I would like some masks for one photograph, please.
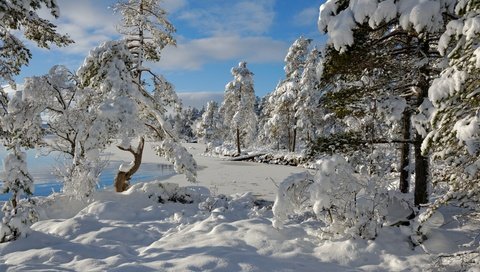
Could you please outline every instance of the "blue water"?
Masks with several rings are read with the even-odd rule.
[[[54,192],[61,192],[63,186],[53,173],[54,169],[60,165],[60,160],[58,155],[53,154],[46,156],[36,156],[36,151],[27,151],[27,163],[30,173],[33,177],[35,182],[34,187],[34,196],[47,196]],[[159,163],[142,163],[141,167],[132,178],[131,183],[145,182],[164,178],[174,174],[173,166]],[[118,161],[110,161],[109,163],[102,172],[99,179],[98,189],[105,189],[113,186],[113,181],[119,167],[122,162]],[[9,194],[0,194],[0,201],[5,201],[9,199],[11,195]],[[1,147],[0,152],[0,159],[2,162],[6,154],[5,150]],[[4,186],[0,178],[0,189]],[[3,172],[3,162],[0,169]],[[3,173],[0,176],[3,176]]]

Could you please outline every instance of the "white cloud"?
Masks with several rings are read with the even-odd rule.
[[[82,0],[81,2],[68,0],[57,0],[60,10],[60,17],[57,19],[51,17],[45,9],[40,11],[40,15],[52,21],[57,27],[58,33],[67,34],[76,42],[69,46],[61,48],[52,48],[66,54],[71,54],[86,55],[88,51],[102,42],[116,38],[118,34],[116,30],[116,26],[119,22],[119,16],[114,14],[112,9],[108,7],[114,3],[113,1],[105,1],[100,4],[94,0]]]
[[[288,44],[268,37],[248,37],[232,36],[230,37],[212,37],[193,40],[185,42],[181,42],[175,47],[169,47],[164,50],[162,58],[159,65],[162,69],[169,70],[196,70],[208,63],[217,61],[234,60],[238,61],[243,60],[254,63],[282,62],[288,48]]]
[[[181,9],[187,5],[187,0],[163,0],[162,3],[162,7],[169,13],[173,13]]]
[[[74,1],[68,0],[58,0],[61,14],[59,20],[52,20],[58,27],[58,32],[68,34],[76,43],[67,47],[59,49],[63,53],[72,54],[85,55],[93,48],[105,41],[119,38],[120,34],[117,31],[117,27],[120,23],[120,18],[119,14],[115,14],[112,8],[116,1],[110,0],[105,1],[91,0]],[[187,5],[187,0],[163,0],[163,7],[170,13],[176,12]],[[43,17],[47,14],[44,12]]]
[[[175,12],[178,16],[208,33],[208,37],[190,40],[186,40],[177,36],[178,47],[169,47],[164,50],[161,62],[157,65],[166,70],[194,70],[201,69],[204,64],[231,60],[236,61],[243,60],[254,63],[282,62],[288,48],[286,42],[259,35],[269,30],[273,22],[275,0],[241,0],[234,2],[220,0],[198,1],[188,3],[188,0],[163,0],[164,7],[171,13]],[[119,15],[114,13],[109,7],[114,4],[115,0],[105,0],[101,2],[94,0],[73,1],[69,0],[58,0],[61,13],[60,19],[52,20],[58,27],[59,33],[68,33],[76,43],[67,47],[51,49],[61,52],[65,56],[74,55],[83,57],[93,48],[105,41],[119,38],[116,28],[120,21]]]
[[[318,17],[318,7],[316,6],[314,7],[306,8],[302,10],[294,16],[294,23],[299,26],[303,26],[316,25]]]
[[[206,106],[207,102],[212,101],[212,100],[218,102],[219,104],[223,101],[224,95],[223,93],[217,92],[179,92],[177,93],[183,104],[185,108],[186,107],[194,107],[198,109],[200,109],[204,106]]]
[[[197,28],[200,32],[212,35],[233,34],[231,33],[253,35],[262,34],[268,31],[272,24],[275,16],[274,7],[275,0],[247,0],[235,1],[212,0],[208,1],[197,1],[195,4],[199,6],[180,13],[179,19],[187,21],[192,27]]]

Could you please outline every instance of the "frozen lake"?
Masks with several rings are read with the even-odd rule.
[[[62,160],[58,154],[51,154],[47,156],[38,155],[36,150],[29,150],[27,153],[27,163],[30,173],[33,177],[35,182],[35,187],[34,196],[47,196],[53,192],[60,192],[62,188],[62,184],[54,174],[55,168],[61,166]],[[175,174],[173,166],[160,163],[148,163],[142,163],[140,168],[132,178],[131,183],[143,182],[147,181],[163,179]],[[103,154],[104,158],[108,160],[108,164],[102,172],[100,176],[100,182],[97,186],[101,189],[112,187],[114,178],[120,165],[124,161],[110,160],[111,154]],[[0,149],[0,158],[1,162],[0,171],[0,188],[3,188],[3,160],[7,153],[2,146]],[[10,194],[0,194],[0,201],[4,201],[10,198]]]

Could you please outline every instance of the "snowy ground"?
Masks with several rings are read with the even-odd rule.
[[[474,224],[464,224],[463,217],[455,216],[459,211],[447,210],[444,215],[435,217],[430,224],[429,239],[425,246],[412,248],[409,238],[410,232],[408,227],[384,227],[375,241],[355,240],[323,241],[318,238],[318,229],[315,220],[303,222],[292,220],[281,230],[274,229],[271,224],[272,212],[268,208],[269,202],[259,202],[255,196],[270,200],[274,199],[276,187],[270,178],[278,183],[289,174],[305,171],[299,168],[240,162],[228,162],[217,158],[200,156],[204,146],[196,144],[188,146],[199,164],[199,184],[188,184],[180,174],[162,181],[136,184],[125,193],[119,194],[107,190],[96,193],[88,203],[70,199],[61,195],[57,195],[42,199],[40,207],[41,220],[32,226],[33,231],[28,237],[14,242],[0,244],[0,271],[423,271],[428,270],[435,271],[435,254],[441,252],[448,253],[453,252],[473,246],[479,242],[474,239],[480,227]],[[158,159],[148,153],[144,162],[153,162]],[[115,159],[125,156],[113,150]],[[184,188],[166,184],[168,182],[190,187]]]
[[[205,150],[205,145],[201,144],[185,144],[188,151],[193,154],[198,166],[198,170],[197,185],[208,188],[214,194],[224,194],[229,195],[239,193],[251,192],[257,197],[273,201],[275,197],[277,186],[281,181],[291,174],[303,172],[305,169],[297,167],[289,167],[274,165],[261,164],[250,162],[233,162],[222,158],[205,156],[203,154]],[[146,143],[146,154],[144,154],[143,163],[169,163],[165,160],[155,155],[151,150],[151,143]],[[115,148],[111,148],[106,151],[112,154],[111,160],[121,160],[128,161],[132,159],[128,152],[120,152]],[[176,183],[182,186],[193,186],[181,175],[170,176],[166,181],[172,183]]]

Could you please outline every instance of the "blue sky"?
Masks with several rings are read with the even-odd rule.
[[[201,93],[223,93],[225,84],[232,79],[230,69],[240,61],[245,60],[254,75],[256,95],[262,96],[274,89],[279,80],[284,77],[283,60],[291,43],[301,35],[314,39],[315,44],[321,44],[325,41],[317,29],[318,8],[324,0],[164,0],[164,6],[169,12],[169,18],[177,30],[176,35],[178,46],[165,49],[160,63],[154,65],[154,70],[162,74],[175,85],[177,92],[196,93],[197,99]],[[120,20],[109,7],[116,1],[110,0],[84,0],[80,1],[58,0],[62,18],[52,21],[57,25],[60,32],[68,34],[77,42],[67,48],[37,49],[32,45],[33,58],[29,66],[23,69],[21,75],[17,78],[20,83],[25,76],[45,74],[52,65],[63,64],[73,70],[77,69],[90,49],[104,41],[119,38],[115,26]]]

